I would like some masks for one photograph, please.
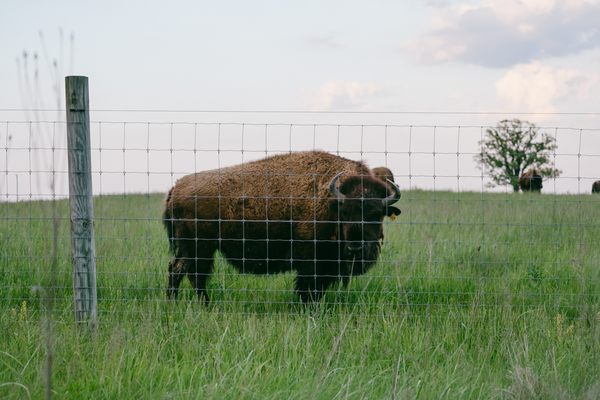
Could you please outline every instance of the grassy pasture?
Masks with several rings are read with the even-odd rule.
[[[387,223],[385,245],[380,261],[367,275],[354,279],[347,290],[332,288],[317,307],[301,307],[293,293],[293,274],[263,277],[240,275],[220,258],[209,286],[212,303],[208,308],[196,302],[187,282],[180,302],[165,302],[166,269],[169,258],[166,239],[160,220],[163,195],[119,195],[94,199],[100,325],[94,335],[73,324],[68,205],[61,201],[56,209],[60,218],[58,263],[55,275],[51,277],[52,209],[49,202],[0,203],[0,398],[43,398],[46,330],[44,322],[44,297],[54,292],[53,333],[53,389],[57,398],[246,398],[250,399],[439,398],[600,398],[600,195],[543,195],[406,191],[399,204],[403,212],[396,221]]]

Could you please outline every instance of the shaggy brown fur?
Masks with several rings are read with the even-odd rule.
[[[596,193],[600,193],[600,180],[596,181],[595,181],[592,186],[592,194]]]
[[[382,221],[386,213],[400,214],[397,208],[385,205],[383,201],[389,191],[396,202],[400,195],[399,190],[375,178],[364,164],[326,153],[314,151],[279,155],[235,166],[188,175],[178,180],[167,196],[164,214],[164,221],[174,258],[169,264],[168,297],[176,297],[181,280],[186,274],[199,295],[208,301],[205,289],[207,280],[212,271],[215,251],[220,251],[235,268],[244,273],[267,274],[293,270],[297,271],[296,288],[303,301],[318,300],[327,287],[344,276],[365,273],[375,262],[379,253],[379,240],[383,237]],[[340,201],[330,192],[332,177],[341,172],[338,189],[346,198]]]
[[[372,172],[374,176],[384,181],[389,180],[393,182],[395,182],[393,173],[392,172],[389,168],[385,167],[377,167],[372,169]]]
[[[531,168],[522,174],[519,179],[519,186],[524,193],[530,191],[539,193],[543,187],[542,181],[542,177],[539,170],[535,168]]]

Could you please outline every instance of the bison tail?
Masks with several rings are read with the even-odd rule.
[[[171,202],[171,198],[172,190],[170,190],[167,196],[165,203],[165,208],[163,214],[163,224],[167,233],[168,237],[169,245],[169,250],[171,254],[175,254],[174,220],[173,217],[173,208]]]

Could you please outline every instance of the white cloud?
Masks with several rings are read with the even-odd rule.
[[[600,0],[485,0],[478,4],[460,3],[434,9],[429,30],[419,38],[406,46],[424,63],[435,63],[453,61],[461,61],[491,67],[505,67],[546,57],[572,55],[587,49],[600,47]]]
[[[557,103],[568,98],[583,95],[598,79],[597,75],[592,76],[573,69],[558,68],[541,64],[538,60],[527,64],[519,64],[508,71],[496,84],[497,95],[507,101],[511,106],[518,110],[525,110],[531,112],[557,112]]]
[[[312,99],[313,107],[317,110],[361,110],[367,105],[372,97],[381,93],[381,89],[376,85],[372,83],[364,83],[353,81],[336,81],[332,80],[327,82],[312,94]]]

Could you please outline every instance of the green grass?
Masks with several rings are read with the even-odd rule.
[[[47,331],[44,322],[47,288],[52,281],[56,284],[53,318],[53,390],[57,398],[245,398],[252,399],[437,398],[600,398],[600,196],[487,194],[405,191],[399,204],[403,215],[386,226],[386,238],[380,262],[367,275],[353,279],[348,290],[333,288],[316,307],[302,307],[293,294],[293,274],[264,277],[239,275],[220,258],[209,286],[212,303],[208,308],[196,302],[187,282],[181,301],[172,304],[164,300],[168,256],[166,238],[160,220],[162,195],[107,196],[95,199],[99,313],[99,326],[95,334],[73,323],[68,214],[65,201],[58,204],[60,223],[58,263],[55,276],[51,276],[52,216],[50,202],[0,204],[0,398],[43,398]]]

